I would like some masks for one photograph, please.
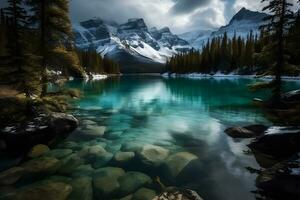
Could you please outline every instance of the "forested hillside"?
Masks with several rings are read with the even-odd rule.
[[[246,39],[236,35],[231,39],[228,37],[226,31],[222,37],[216,37],[211,40],[208,40],[206,44],[200,51],[192,50],[187,53],[183,53],[176,55],[169,59],[166,65],[167,67],[167,71],[174,73],[209,73],[207,74],[220,72],[225,73],[229,73],[233,72],[239,74],[266,74],[270,75],[274,73],[268,69],[274,64],[275,59],[269,45],[273,41],[272,33],[265,29],[261,29],[260,35],[255,35],[250,32]],[[300,18],[298,14],[297,17],[292,20],[292,24],[288,30],[286,37],[286,42],[285,54],[287,58],[288,65],[284,68],[284,74],[289,75],[298,75],[300,71],[299,64],[300,66]]]
[[[15,89],[28,95],[35,94],[46,94],[48,78],[47,72],[50,70],[59,71],[66,77],[71,76],[77,78],[83,78],[90,73],[119,73],[118,65],[112,61],[104,59],[100,56],[91,51],[82,52],[76,50],[74,43],[74,37],[71,22],[69,16],[69,0],[42,1],[34,0],[9,0],[7,8],[1,9],[0,22],[0,80],[1,84],[13,85]]]

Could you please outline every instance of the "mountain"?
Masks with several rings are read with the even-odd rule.
[[[228,25],[222,27],[217,31],[212,33],[212,37],[219,36],[223,35],[226,31],[229,37],[233,37],[236,32],[236,35],[241,36],[245,38],[252,30],[254,35],[255,34],[259,34],[259,27],[265,23],[264,18],[268,16],[266,13],[256,12],[245,9],[247,8],[243,8],[237,13],[236,13],[230,21]]]
[[[180,52],[184,52],[193,49],[201,49],[208,39],[220,36],[227,32],[229,39],[235,35],[245,38],[252,30],[254,34],[259,34],[259,27],[264,23],[264,19],[268,14],[252,11],[242,8],[239,12],[235,14],[228,24],[228,25],[221,27],[217,30],[198,30],[187,32],[178,36],[172,33],[168,27],[158,29],[154,27],[150,29],[142,18],[129,19],[126,23],[120,24],[113,21],[107,21],[97,18],[92,19],[78,23],[73,25],[76,46],[81,49],[94,49],[105,57],[113,59],[119,63],[121,67],[121,72],[126,73],[163,72],[164,68],[164,64],[168,58]]]
[[[228,24],[225,26],[220,27],[218,30],[214,31],[201,30],[190,32],[185,33],[180,35],[181,38],[187,40],[193,48],[200,49],[201,49],[204,44],[206,44],[207,40],[212,38],[215,37],[223,36],[225,32],[227,33],[229,38],[232,38],[236,32],[237,37],[238,36],[242,36],[240,37],[246,38],[248,34],[253,30],[253,34],[259,34],[259,27],[264,24],[264,18],[269,15],[264,13],[251,11],[246,9],[247,8],[242,8],[239,12],[235,14]]]
[[[179,52],[185,51],[190,49],[189,43],[183,39],[172,33],[168,27],[160,29],[154,28],[149,29],[143,19],[140,18],[130,19],[124,24],[119,24],[115,22],[104,21],[98,18],[93,19],[82,22],[73,25],[76,46],[81,49],[96,49],[98,53],[99,53],[106,57],[113,59],[119,63],[121,67],[121,71],[124,73],[163,72],[164,64],[169,57]]]
[[[200,30],[196,30],[184,33],[179,35],[179,37],[189,42],[189,43],[193,48],[198,49],[198,48],[203,46],[207,41],[210,37],[213,30],[204,30],[198,29]]]

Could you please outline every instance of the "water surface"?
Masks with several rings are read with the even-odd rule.
[[[250,140],[234,140],[224,134],[224,129],[230,126],[240,125],[259,124],[272,125],[252,103],[254,97],[264,98],[269,94],[265,92],[255,93],[250,92],[247,86],[254,81],[247,79],[211,79],[191,80],[182,78],[174,79],[168,79],[147,76],[149,77],[133,77],[111,78],[106,80],[90,82],[83,82],[75,81],[68,83],[67,88],[77,88],[84,92],[84,97],[79,100],[75,100],[72,104],[76,107],[73,114],[81,120],[88,119],[97,123],[93,126],[106,126],[106,132],[102,139],[92,139],[83,137],[86,130],[84,124],[68,139],[79,142],[88,141],[93,143],[103,142],[107,143],[106,149],[113,153],[118,152],[125,144],[132,143],[141,145],[150,144],[157,145],[169,150],[173,153],[186,151],[195,154],[199,159],[198,165],[191,168],[189,172],[192,178],[183,183],[179,182],[171,183],[177,186],[191,188],[197,191],[204,199],[215,200],[228,200],[237,199],[250,200],[256,198],[252,192],[256,190],[255,185],[255,175],[248,172],[245,167],[259,168],[253,156],[245,153],[249,149],[245,146]],[[137,165],[132,164],[124,169],[144,172],[153,177],[157,175],[163,176],[164,172],[159,170],[153,171]],[[287,87],[294,88],[298,86],[298,82],[289,82]],[[172,184],[165,181],[166,186]]]

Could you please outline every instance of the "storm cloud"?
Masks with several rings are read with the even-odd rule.
[[[239,11],[243,7],[256,11],[261,11],[262,7],[261,0],[70,0],[70,5],[71,17],[73,22],[78,22],[95,17],[99,17],[105,20],[115,21],[118,23],[125,23],[130,18],[143,18],[149,27],[154,27],[161,28],[167,26],[175,33],[180,33],[197,29],[215,29],[227,23],[235,13]],[[4,0],[0,0],[0,7],[3,7],[6,1]],[[298,0],[288,0],[295,3]]]
[[[174,14],[184,14],[189,13],[199,8],[200,7],[207,5],[210,1],[211,0],[175,0],[176,3],[175,4],[171,9],[170,12]]]

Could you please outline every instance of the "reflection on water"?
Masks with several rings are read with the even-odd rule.
[[[197,191],[204,199],[215,200],[229,200],[238,199],[249,200],[256,199],[251,191],[255,190],[255,176],[247,171],[246,167],[259,168],[254,157],[243,153],[246,148],[247,140],[234,140],[226,136],[223,131],[226,127],[239,124],[244,125],[256,123],[271,124],[264,117],[262,113],[251,104],[251,100],[255,97],[264,98],[265,93],[250,93],[246,86],[252,82],[246,79],[205,79],[199,80],[177,79],[165,79],[158,77],[124,77],[92,82],[71,81],[65,87],[81,89],[84,93],[84,97],[71,103],[77,108],[71,112],[81,120],[80,127],[66,140],[70,142],[64,142],[56,148],[72,149],[74,155],[81,157],[85,161],[77,168],[69,164],[68,173],[60,174],[59,170],[56,174],[70,177],[91,176],[95,182],[95,173],[90,172],[108,166],[121,167],[125,172],[132,171],[142,172],[152,178],[159,176],[166,186],[188,187]],[[119,198],[133,193],[141,187],[146,187],[157,192],[161,190],[157,186],[140,184],[131,180],[129,185],[139,184],[134,190],[125,192],[128,183],[121,176],[118,180],[118,187],[114,193],[105,194],[105,199]],[[149,144],[159,146],[152,150],[145,156],[141,150]],[[93,188],[96,200],[103,185],[98,185],[94,182]],[[185,152],[182,160],[178,159],[177,152]],[[112,184],[115,179],[110,176],[106,181]],[[294,83],[289,83],[289,87],[295,87]],[[96,180],[105,180],[104,176]],[[183,166],[186,158],[187,164]],[[128,152],[121,155],[120,152]],[[177,175],[171,173],[176,171]]]
[[[174,184],[195,189],[206,199],[254,199],[254,195],[250,191],[255,190],[254,181],[255,177],[249,173],[245,168],[249,166],[257,167],[254,158],[242,152],[246,149],[246,142],[234,141],[223,133],[225,127],[236,124],[269,123],[263,116],[251,103],[252,97],[264,97],[260,93],[253,94],[248,91],[247,86],[250,82],[249,80],[207,79],[200,80],[151,78],[147,77],[126,77],[119,79],[113,79],[97,82],[86,83],[82,86],[77,82],[71,82],[69,86],[79,88],[84,91],[85,97],[74,103],[80,110],[75,114],[81,118],[95,119],[101,126],[106,126],[108,130],[104,137],[111,138],[111,142],[117,146],[115,151],[118,151],[119,147],[127,143],[152,144],[159,145],[174,152],[187,151],[198,156],[199,160],[190,169],[191,179],[184,183],[179,182]],[[119,131],[123,133],[119,135],[115,133]]]

